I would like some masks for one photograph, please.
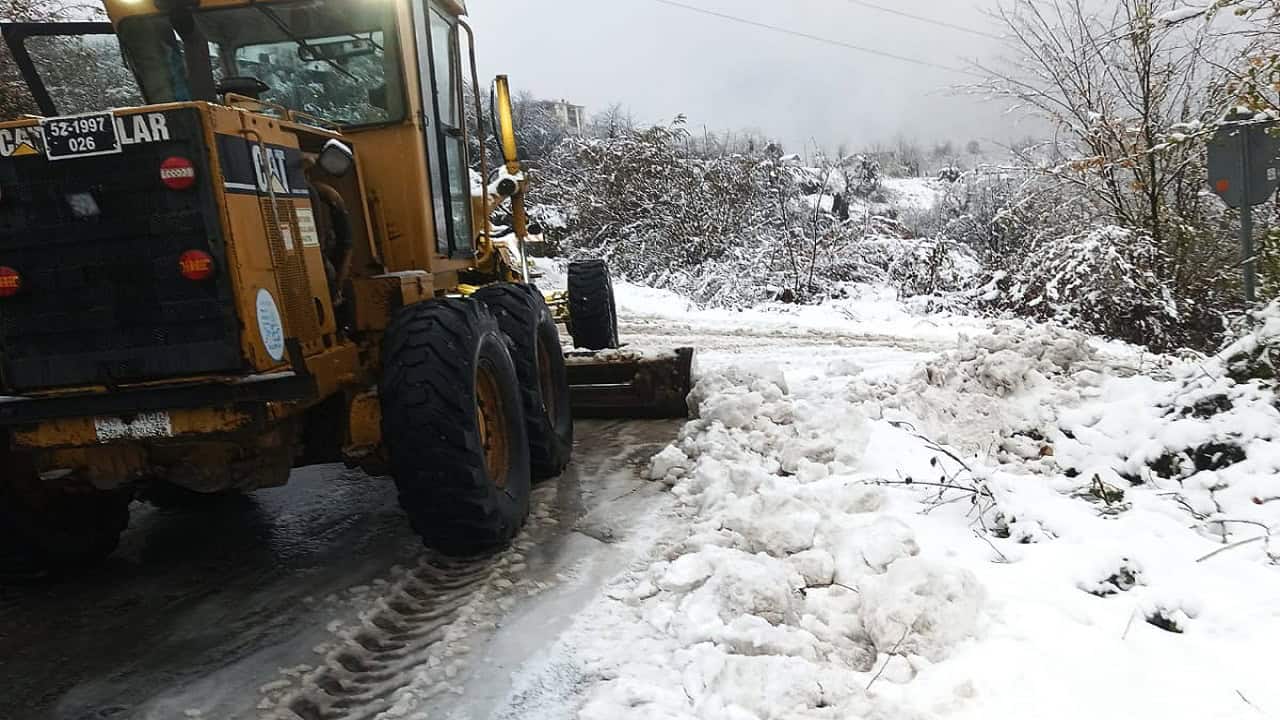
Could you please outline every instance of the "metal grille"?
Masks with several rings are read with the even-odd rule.
[[[260,201],[268,230],[268,240],[274,265],[283,296],[286,325],[290,334],[306,345],[320,340],[320,329],[303,255],[295,207],[291,199],[280,197],[276,199],[276,212],[272,213],[272,203],[269,197],[263,196]],[[286,243],[282,227],[286,229],[291,242]]]
[[[159,181],[159,168],[166,157],[181,156],[196,162],[199,178],[210,177],[195,111],[165,113],[173,140],[127,146],[121,154],[48,162],[39,157],[0,158],[0,180],[6,198],[0,204],[0,263],[20,270],[25,291],[5,302],[0,315],[0,358],[6,391],[87,384],[109,384],[240,369],[239,332],[227,278],[220,274],[208,282],[195,283],[180,277],[178,259],[187,249],[209,252],[223,265],[212,190],[207,182],[188,192],[168,191]]]

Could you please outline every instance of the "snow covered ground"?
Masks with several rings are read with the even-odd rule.
[[[1280,717],[1280,691],[1267,660],[1280,643],[1280,550],[1269,539],[1280,520],[1280,412],[1269,380],[1247,381],[1245,375],[1273,375],[1280,356],[1280,311],[1258,332],[1218,358],[1175,360],[1051,327],[910,314],[887,291],[862,287],[851,298],[819,307],[700,312],[672,294],[622,285],[618,288],[625,340],[641,346],[691,343],[702,348],[693,402],[698,415],[650,465],[649,475],[675,498],[632,543],[635,559],[557,638],[520,667],[498,717],[545,718],[1197,718]]]
[[[884,185],[891,195],[895,206],[905,210],[930,210],[938,204],[944,183],[940,181],[926,178],[885,178]]]

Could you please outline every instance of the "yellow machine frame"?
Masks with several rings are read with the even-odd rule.
[[[75,402],[76,409],[9,425],[13,448],[30,452],[41,475],[77,474],[103,489],[129,485],[159,463],[195,467],[183,484],[193,490],[250,489],[284,483],[293,464],[342,460],[376,471],[384,469],[378,395],[380,338],[399,308],[446,295],[469,295],[488,283],[529,280],[525,243],[532,229],[523,205],[527,183],[518,159],[510,87],[502,75],[493,83],[493,108],[502,165],[491,179],[483,136],[478,160],[485,183],[469,194],[473,252],[451,256],[440,239],[440,166],[432,166],[430,142],[439,131],[435,100],[423,89],[437,87],[423,77],[426,48],[419,45],[425,14],[434,7],[450,17],[452,71],[461,74],[464,34],[471,61],[472,97],[464,97],[463,82],[454,77],[455,108],[471,102],[478,117],[483,117],[481,92],[475,77],[475,46],[462,3],[454,0],[360,0],[384,3],[393,12],[406,112],[396,121],[341,130],[310,115],[232,92],[223,93],[221,102],[195,101],[113,110],[117,123],[138,123],[159,112],[197,113],[222,237],[226,277],[240,323],[240,342],[250,375],[199,376],[126,386],[69,387],[30,393],[32,400]],[[569,369],[586,377],[581,392],[574,386],[574,408],[588,414],[682,416],[693,352],[684,350],[661,363],[629,354],[600,360],[589,354],[569,358]],[[310,192],[290,192],[289,173],[297,173],[310,188],[317,161],[334,141],[349,149],[354,171],[322,180],[344,202],[352,225],[349,284],[341,290],[350,315],[339,325],[322,248],[314,241],[316,209]],[[142,393],[153,387],[186,399],[183,404],[162,406],[169,419],[163,438],[129,433],[104,443],[94,418],[125,413],[121,391]],[[103,0],[113,27],[176,5],[200,9],[282,5],[293,0]],[[247,193],[230,191],[229,168],[218,147],[237,142],[269,166],[268,154],[283,152],[279,179],[270,168]],[[260,314],[264,292],[278,308],[287,352],[268,346]],[[503,203],[510,203],[510,229],[498,234],[488,220]],[[0,132],[33,132],[41,118],[27,117],[0,125]],[[545,296],[558,321],[568,321],[564,292]],[[222,471],[237,462],[250,468],[228,489]],[[317,442],[308,435],[316,427],[334,428],[335,435]],[[195,402],[175,384],[200,388]],[[261,390],[269,386],[292,389],[278,397]],[[253,462],[263,457],[286,458],[288,462]],[[632,404],[647,408],[638,413],[626,411]]]
[[[297,247],[286,238],[304,238],[300,215],[315,214],[309,196],[233,194],[215,185],[216,203],[226,238],[228,273],[242,326],[241,343],[252,370],[262,376],[289,371],[304,372],[314,385],[315,403],[337,395],[346,397],[344,452],[346,459],[375,464],[380,432],[376,398],[370,389],[376,382],[377,339],[397,307],[448,294],[468,295],[479,286],[461,281],[464,272],[488,282],[520,280],[524,275],[522,247],[528,228],[523,206],[525,182],[517,159],[506,78],[499,78],[495,86],[505,167],[500,180],[471,198],[475,256],[451,257],[439,250],[432,195],[436,190],[428,162],[427,129],[435,127],[434,102],[424,98],[419,48],[412,33],[415,0],[385,0],[393,5],[407,112],[398,122],[340,131],[301,113],[242,96],[228,95],[224,105],[205,102],[174,103],[115,111],[118,118],[192,108],[201,115],[209,166],[219,175],[218,137],[231,136],[257,146],[296,149],[312,160],[328,140],[338,140],[354,150],[356,169],[338,189],[350,204],[354,240],[351,282],[358,342],[342,337],[335,322],[320,247],[304,241]],[[99,444],[91,417],[42,421],[22,426],[12,434],[15,446],[36,451],[41,471],[74,468],[102,488],[124,483],[145,470],[147,455],[131,443]],[[223,461],[250,450],[284,450],[298,430],[286,423],[287,432],[261,432],[307,410],[314,402],[265,402],[263,412],[200,409],[170,410],[172,443],[188,438]],[[273,357],[254,323],[256,295],[263,288],[280,300],[285,333],[297,345],[298,357]],[[130,18],[161,13],[152,0],[104,0],[108,16],[116,27]],[[487,218],[505,201],[511,201],[515,242],[495,241]],[[474,38],[463,19],[466,6],[453,0],[434,0],[456,22],[456,59],[464,32],[470,45],[474,83]],[[201,0],[190,5],[201,9],[248,6],[245,0]],[[34,129],[38,117],[0,124],[0,129]],[[107,387],[60,388],[57,394],[108,393]],[[231,383],[235,377],[184,378],[191,383]],[[466,99],[458,81],[455,102],[473,101],[480,112],[480,93]],[[275,484],[256,477],[248,484]],[[271,5],[289,0],[257,0]]]

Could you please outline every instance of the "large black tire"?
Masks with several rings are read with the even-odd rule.
[[[589,260],[571,263],[568,270],[569,328],[576,347],[595,351],[619,347],[616,306],[613,288],[606,261],[600,260]]]
[[[440,299],[407,306],[398,312],[384,336],[382,350],[383,377],[380,386],[383,438],[403,509],[425,545],[451,555],[473,555],[500,548],[516,535],[528,515],[531,480],[528,442],[517,373],[505,337],[492,313],[479,301],[460,299]]]
[[[0,485],[0,574],[43,572],[83,568],[100,562],[114,552],[129,521],[130,493],[123,491],[106,492],[87,487],[57,487],[45,485],[36,475],[34,467],[24,455],[6,453]]]
[[[541,293],[531,285],[503,283],[483,287],[474,296],[488,307],[511,342],[512,356],[522,388],[523,404],[529,442],[533,479],[545,479],[561,474],[571,458],[574,430],[565,362],[555,321]]]

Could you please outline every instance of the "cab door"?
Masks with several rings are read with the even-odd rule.
[[[425,140],[432,183],[432,200],[435,218],[436,250],[440,255],[455,258],[473,257],[475,253],[470,201],[470,179],[463,107],[457,18],[433,0],[415,0],[413,4],[422,90]]]

